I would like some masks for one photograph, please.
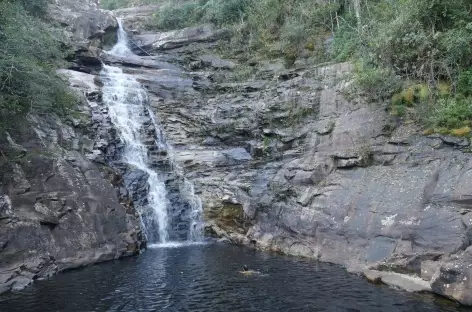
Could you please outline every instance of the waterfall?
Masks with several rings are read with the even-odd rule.
[[[122,23],[120,19],[117,19],[118,27],[118,33],[117,31],[118,40],[114,47],[107,53],[118,56],[124,56],[131,55],[133,54],[128,45],[128,38],[126,33],[123,28]]]
[[[150,231],[153,223],[158,223],[158,242],[165,243],[168,239],[168,230],[167,203],[165,186],[164,182],[160,180],[157,173],[149,167],[148,146],[143,142],[145,129],[143,123],[146,119],[146,109],[145,105],[147,97],[141,86],[132,76],[124,74],[120,68],[108,66],[104,66],[101,76],[104,83],[103,90],[103,100],[108,108],[108,112],[112,122],[119,131],[120,138],[124,144],[124,148],[122,156],[122,161],[132,167],[140,170],[144,172],[149,176],[147,182],[149,184],[148,199],[148,205],[141,212],[146,234],[148,240],[154,240],[155,235]],[[149,208],[153,210],[149,212]]]
[[[191,211],[190,239],[193,241],[199,241],[203,240],[203,223],[201,219],[202,215],[202,202],[200,198],[195,194],[194,185],[186,179],[184,178],[183,188],[181,191],[186,197],[190,204],[192,210]]]
[[[191,224],[190,225],[189,237],[193,242],[198,242],[203,240],[203,224],[202,217],[203,211],[202,202],[199,196],[195,195],[195,189],[193,184],[185,178],[184,173],[182,168],[176,164],[174,156],[174,148],[169,144],[167,145],[171,162],[172,168],[176,172],[183,177],[183,182],[180,186],[180,192],[182,196],[186,199],[191,208],[190,217]]]
[[[169,242],[169,212],[168,205],[172,204],[168,200],[165,182],[153,168],[149,156],[150,152],[154,150],[165,151],[169,150],[162,131],[148,106],[149,99],[146,91],[134,77],[125,73],[118,67],[104,65],[101,74],[103,84],[103,102],[107,107],[110,118],[117,131],[124,146],[120,160],[128,166],[138,170],[148,177],[147,182],[148,186],[147,199],[144,204],[137,208],[141,216],[142,225],[148,242],[163,244]],[[188,239],[194,242],[200,242],[203,238],[203,232],[201,218],[202,205],[200,199],[195,194],[193,185],[185,179],[180,188],[180,192],[187,201],[191,209],[190,214]],[[107,53],[116,57],[126,57],[134,54],[129,48],[129,40],[120,20],[118,20],[118,43]],[[149,139],[152,132],[152,141]]]

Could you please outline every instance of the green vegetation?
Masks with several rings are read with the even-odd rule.
[[[149,27],[164,30],[174,29],[209,22],[237,29],[232,38],[234,48],[244,46],[252,54],[260,54],[266,57],[284,58],[287,65],[292,65],[302,55],[317,59],[320,63],[329,60],[353,62],[356,66],[353,87],[370,101],[391,103],[391,113],[404,118],[414,118],[433,128],[459,129],[472,124],[472,2],[468,0],[268,0],[181,0],[177,6],[175,1],[157,0],[101,0],[104,7],[128,6],[138,4],[160,3],[160,8],[149,22]],[[326,49],[328,37],[332,40]]]
[[[169,0],[100,0],[100,4],[103,9],[112,10],[123,8],[133,7],[141,5],[156,4],[163,4],[168,3]],[[187,0],[172,0],[173,5],[179,5],[186,1]]]
[[[200,0],[198,1],[190,1],[178,6],[173,3],[164,4],[161,10],[156,13],[154,18],[150,23],[149,27],[155,27],[164,30],[169,30],[186,27],[201,23],[213,23],[219,25],[225,25],[232,24],[243,21],[251,0]]]
[[[60,34],[56,32],[42,21],[42,17],[47,6],[46,0],[27,0],[7,1],[0,1],[0,62],[0,130],[14,126],[22,122],[28,113],[33,112],[39,114],[53,111],[60,114],[65,112],[65,108],[74,102],[74,96],[69,93],[66,83],[54,72],[65,55],[61,49],[61,45],[56,38],[60,38]]]
[[[101,6],[106,9],[111,10],[113,10],[124,7],[132,6],[134,4],[130,2],[132,1],[124,0],[102,0],[101,2]]]
[[[443,98],[439,98],[435,114],[433,114],[434,124],[439,127],[444,127],[449,129],[463,127],[468,126],[470,122],[468,121],[472,120],[472,98],[462,98],[447,97]]]
[[[468,126],[472,119],[472,84],[472,73],[469,68],[472,64],[472,27],[471,2],[464,0],[413,0],[391,1],[383,0],[361,7],[359,17],[353,21],[353,17],[342,20],[340,30],[335,33],[334,51],[341,60],[352,58],[359,59],[371,66],[358,69],[356,79],[358,86],[369,94],[382,94],[384,99],[392,98],[392,114],[399,116],[414,117],[434,129],[453,129]],[[394,75],[402,79],[402,84],[388,83],[392,88],[385,88],[385,81]]]
[[[402,80],[393,70],[387,67],[381,67],[361,61],[356,65],[354,79],[354,86],[358,89],[362,90],[364,96],[371,101],[384,101],[402,88]]]

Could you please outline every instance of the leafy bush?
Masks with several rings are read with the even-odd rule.
[[[153,28],[155,27],[162,30],[170,30],[188,27],[193,25],[210,22],[219,25],[228,25],[244,21],[247,13],[246,11],[252,0],[200,0],[198,1],[189,1],[180,5],[176,5],[173,3],[168,3],[155,13],[154,18],[149,22],[149,26]]]
[[[131,2],[128,0],[102,0],[101,3],[101,5],[104,9],[113,10],[124,7],[127,7],[131,5]]]
[[[280,0],[262,0],[258,1],[254,1],[249,9],[248,22],[253,32],[259,33],[264,40],[273,39],[277,38],[280,30],[289,12],[289,8],[288,6],[290,1],[285,2]]]
[[[205,20],[214,23],[218,25],[223,25],[232,24],[244,21],[247,15],[247,10],[253,0],[210,0],[204,7],[206,12],[205,13]]]
[[[47,7],[47,0],[17,0],[16,3],[20,4],[27,13],[33,16],[38,17],[42,16],[46,13]]]
[[[263,0],[259,1],[254,1],[248,11],[248,23],[250,27],[252,35],[259,39],[259,43],[263,46],[267,46],[273,43],[279,42],[287,65],[291,65],[301,53],[305,49],[309,51],[311,55],[322,61],[325,56],[325,50],[324,43],[330,33],[334,31],[334,17],[336,13],[340,8],[338,1],[323,2],[319,2],[314,5],[312,1],[306,0],[293,0],[289,1],[273,0]]]
[[[393,71],[387,68],[379,68],[365,62],[359,62],[356,67],[354,78],[354,86],[363,92],[363,95],[372,101],[383,101],[390,97],[401,89],[402,85],[402,81],[400,77],[396,75]]]
[[[391,68],[397,73],[407,77],[425,81],[438,81],[442,79],[454,81],[462,70],[472,65],[472,51],[469,46],[472,41],[472,15],[468,14],[471,4],[469,0],[406,0],[400,1],[381,0],[377,1],[370,1],[369,5],[364,7],[362,25],[358,25],[352,20],[348,26],[354,30],[353,34],[361,44],[356,49],[358,53],[368,58],[378,66]]]
[[[62,114],[65,108],[73,102],[74,98],[68,91],[66,83],[55,72],[56,65],[63,57],[63,53],[60,48],[60,43],[54,39],[59,35],[34,16],[41,14],[40,1],[24,1],[29,6],[23,7],[20,1],[16,3],[4,2],[0,3],[0,45],[0,127],[6,127],[8,122],[15,124],[21,117],[30,112],[41,113],[54,111]]]
[[[470,121],[472,118],[472,98],[454,98],[450,97],[440,99],[431,120],[434,126],[439,127],[444,127],[448,129],[451,129],[463,127],[469,125]]]
[[[158,28],[164,30],[170,30],[174,29],[183,28],[193,25],[202,20],[204,14],[203,7],[197,2],[191,2],[185,4],[182,6],[175,6],[170,4],[165,6],[155,14],[150,26]]]
[[[334,34],[333,43],[330,51],[331,57],[338,61],[345,61],[349,59],[354,56],[357,52],[360,44],[360,39],[356,30],[350,25],[355,25],[354,16],[352,15],[347,15],[345,19],[342,21]]]
[[[392,100],[392,112],[397,115],[402,115],[407,111],[417,110],[415,114],[419,120],[432,122],[434,126],[447,129],[464,127],[471,118],[469,110],[472,92],[472,17],[469,13],[472,8],[472,3],[467,0],[369,0],[361,4],[360,20],[356,15],[345,10],[341,14],[338,26],[334,34],[334,42],[332,47],[333,57],[338,60],[355,59],[365,59],[369,67],[361,67],[356,74],[356,86],[363,91],[372,100],[377,100],[398,87],[397,80],[388,78],[397,75],[405,81],[418,81],[420,90],[409,88],[395,95]]]
[[[468,96],[472,96],[472,68],[468,68],[470,69],[464,71],[460,73],[458,80],[457,87],[457,92],[462,95],[468,97]]]

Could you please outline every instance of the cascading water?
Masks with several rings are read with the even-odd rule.
[[[189,238],[193,241],[198,242],[203,240],[203,226],[202,217],[203,211],[202,202],[200,198],[195,194],[194,185],[189,181],[185,178],[183,178],[183,182],[180,186],[180,192],[185,198],[189,204],[191,209],[190,217],[191,225],[190,223]],[[174,160],[173,154],[174,150],[173,150],[172,146],[168,146],[169,154],[172,162],[172,166],[173,170],[179,172],[180,176],[184,176],[182,168],[177,165]]]
[[[148,243],[166,243],[169,239],[169,224],[168,207],[170,203],[167,198],[166,186],[163,180],[153,168],[148,155],[150,151],[157,149],[162,151],[168,149],[161,130],[147,105],[149,100],[146,92],[133,76],[125,74],[120,68],[104,65],[101,75],[104,85],[102,90],[104,102],[107,106],[111,120],[118,132],[124,147],[121,161],[131,168],[136,169],[145,174],[148,186],[147,199],[138,209],[141,215],[142,223]],[[195,242],[201,241],[203,237],[203,230],[201,224],[201,202],[194,192],[193,185],[185,179],[181,190],[190,205],[190,223],[188,239]],[[133,55],[128,45],[128,38],[123,28],[120,20],[118,20],[118,43],[107,53],[116,57],[125,57]],[[148,134],[151,127],[154,139],[150,142]]]
[[[120,19],[117,19],[118,25],[118,40],[114,47],[107,53],[117,56],[124,56],[131,55],[133,54],[128,45],[128,38],[126,33],[123,28],[122,23]]]
[[[108,106],[110,117],[113,123],[119,131],[120,137],[124,144],[124,150],[122,156],[122,161],[129,165],[146,173],[148,176],[147,182],[149,186],[147,207],[141,207],[141,213],[146,234],[147,239],[151,242],[156,242],[156,235],[152,232],[154,224],[158,223],[158,236],[157,241],[164,243],[168,241],[168,224],[166,191],[164,182],[160,180],[157,173],[149,167],[148,146],[143,143],[145,129],[142,121],[146,118],[146,109],[144,105],[147,98],[139,83],[131,76],[123,73],[121,69],[109,66],[104,66],[102,73],[102,79],[104,83],[103,90],[103,101]]]
[[[195,195],[194,187],[192,183],[191,183],[186,179],[184,179],[184,184],[183,188],[182,193],[186,194],[187,198],[189,201],[192,209],[191,214],[190,238],[194,241],[203,241],[203,224],[201,219],[202,211],[202,202],[200,198]]]

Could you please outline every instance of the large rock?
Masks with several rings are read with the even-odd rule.
[[[106,50],[112,47],[116,42],[118,25],[115,17],[108,11],[101,10],[96,6],[95,1],[91,0],[78,1],[76,0],[56,0],[50,2],[48,6],[48,14],[51,22],[62,29],[64,36],[59,39],[63,40],[65,45],[71,48],[73,55],[70,55],[68,60],[73,62],[70,67],[72,69],[90,73],[100,71],[102,63],[100,57],[102,50]]]
[[[208,42],[212,42],[229,37],[229,31],[222,29],[217,29],[211,25],[202,25],[204,26],[185,28],[185,29],[155,34],[153,33],[142,34],[135,36],[135,39],[140,48],[149,52],[152,51],[158,51],[174,49],[194,43]]]
[[[44,278],[60,271],[98,262],[135,254],[139,251],[141,243],[140,225],[134,211],[128,209],[120,203],[115,189],[100,170],[80,153],[69,148],[74,140],[81,140],[81,134],[68,125],[51,116],[46,121],[38,118],[30,120],[31,126],[11,134],[12,141],[26,149],[26,154],[22,157],[2,162],[1,169],[2,173],[0,195],[0,288],[3,292],[9,289],[21,289],[37,278]],[[8,150],[17,147],[2,141],[0,145],[1,150]]]
[[[472,250],[469,246],[464,253],[453,256],[442,264],[435,274],[432,285],[433,289],[436,293],[440,294],[467,305],[472,305],[472,294],[470,290],[472,289],[472,284],[471,280],[472,276]]]
[[[81,1],[71,0],[55,0],[49,4],[48,10],[49,16],[53,22],[57,23],[62,27],[64,27],[65,33],[71,44],[76,46],[91,45],[100,48],[113,46],[116,41],[116,36],[117,22],[113,15],[109,11],[101,10],[96,6],[93,0],[85,0]]]
[[[431,292],[431,287],[428,282],[418,277],[414,277],[402,274],[391,272],[386,272],[370,270],[366,270],[362,273],[366,278],[368,280],[374,283],[383,283],[389,286],[405,290],[409,292]]]
[[[141,170],[137,169],[129,169],[123,176],[124,185],[131,194],[131,198],[136,205],[145,205],[146,200],[149,188],[148,182],[149,174]]]
[[[0,292],[21,289],[36,279],[49,277],[57,272],[99,262],[136,254],[143,246],[144,241],[138,214],[131,203],[128,192],[120,192],[125,186],[119,172],[106,165],[106,160],[116,158],[116,150],[108,150],[109,143],[114,141],[113,132],[104,115],[106,111],[101,105],[100,80],[97,76],[70,70],[58,70],[69,81],[71,88],[75,90],[80,102],[64,120],[51,113],[42,117],[30,115],[27,123],[17,130],[0,137],[0,148],[2,152],[0,186]]]

